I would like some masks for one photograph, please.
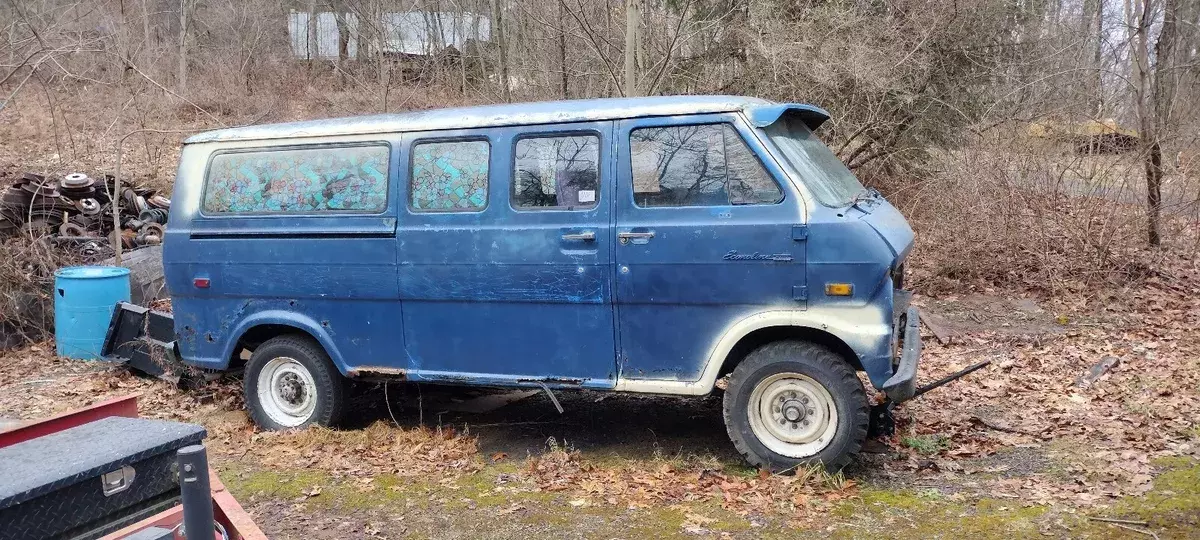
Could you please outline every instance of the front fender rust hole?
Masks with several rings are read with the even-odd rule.
[[[208,332],[205,336],[206,341],[210,343],[216,342],[212,334]]]
[[[322,321],[321,323],[322,327],[324,327],[328,328],[329,326],[329,322],[327,321]]]
[[[295,300],[291,300],[290,302],[289,300],[289,306],[295,306],[296,302]]]

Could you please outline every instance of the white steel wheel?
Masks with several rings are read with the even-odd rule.
[[[809,376],[797,373],[777,373],[764,378],[753,387],[746,410],[751,430],[760,443],[774,453],[790,458],[800,459],[814,456],[832,443],[838,430],[838,413],[833,397],[825,387]]]
[[[318,400],[317,386],[313,375],[307,367],[298,360],[288,357],[275,357],[268,361],[258,374],[257,381],[257,396],[263,412],[274,422],[284,427],[295,427],[305,424],[313,416]]]

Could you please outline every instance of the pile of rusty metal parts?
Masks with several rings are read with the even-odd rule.
[[[32,238],[44,237],[64,249],[76,249],[84,258],[97,259],[111,256],[114,224],[112,208],[112,193],[116,190],[113,176],[96,179],[79,172],[57,177],[25,173],[0,194],[0,239],[20,234],[28,235]],[[122,189],[119,200],[120,239],[125,250],[161,243],[171,200],[149,189],[133,187]]]

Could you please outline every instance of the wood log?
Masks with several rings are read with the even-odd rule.
[[[921,321],[930,331],[938,342],[944,345],[949,343],[956,333],[948,328],[944,320],[940,317],[923,311],[921,314]]]

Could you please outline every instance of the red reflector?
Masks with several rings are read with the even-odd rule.
[[[200,288],[209,288],[210,284],[210,278],[205,278],[197,277],[199,278],[194,278],[193,282],[195,287]]]

